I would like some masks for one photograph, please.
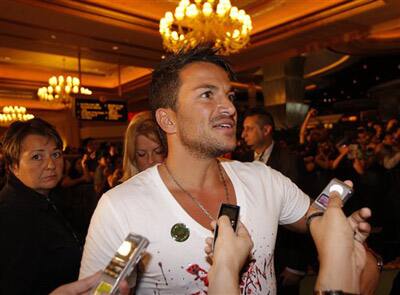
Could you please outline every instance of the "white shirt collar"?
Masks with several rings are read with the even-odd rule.
[[[259,153],[254,152],[254,159],[257,160],[258,160],[264,163],[267,163],[272,152],[273,147],[274,145],[274,141],[272,141],[272,144],[266,149],[263,152]]]

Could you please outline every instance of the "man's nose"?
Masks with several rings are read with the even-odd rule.
[[[226,114],[231,116],[236,114],[236,109],[233,103],[229,97],[229,95],[225,94],[223,98],[220,102],[219,105],[221,109],[222,112],[226,113]]]

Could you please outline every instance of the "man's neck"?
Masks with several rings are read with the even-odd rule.
[[[183,184],[184,182],[187,189],[195,188],[193,189],[199,189],[209,185],[213,185],[212,183],[215,179],[219,179],[219,171],[218,164],[216,158],[206,158],[198,157],[188,152],[169,150],[165,163],[175,178],[179,179]]]
[[[272,145],[273,141],[272,139],[267,139],[263,144],[254,148],[254,150],[257,154],[261,154],[262,153]]]

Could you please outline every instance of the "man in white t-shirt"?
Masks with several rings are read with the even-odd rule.
[[[241,208],[240,218],[251,234],[254,244],[251,258],[242,276],[241,289],[243,294],[275,294],[275,280],[273,262],[273,254],[277,225],[284,224],[293,230],[306,231],[305,217],[309,209],[310,199],[295,186],[287,177],[261,163],[242,163],[231,161],[220,161],[216,158],[235,149],[237,113],[233,104],[234,94],[231,84],[233,74],[227,63],[210,49],[199,47],[189,52],[176,55],[166,59],[154,70],[150,90],[150,103],[158,124],[165,134],[168,147],[168,156],[163,164],[150,168],[104,194],[93,216],[87,238],[81,265],[81,278],[105,267],[126,235],[131,232],[146,236],[150,241],[147,255],[143,260],[143,270],[139,277],[136,288],[137,294],[206,294],[208,284],[207,273],[210,266],[203,252],[205,238],[211,234],[210,221],[217,218],[220,203],[238,204]]]

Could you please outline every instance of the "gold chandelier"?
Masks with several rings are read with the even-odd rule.
[[[237,52],[248,44],[252,27],[252,22],[250,16],[243,10],[231,5],[230,0],[194,0],[194,4],[189,0],[181,0],[174,13],[168,11],[160,21],[160,28],[159,30],[163,40],[163,46],[168,51],[177,52],[190,49],[201,43],[212,43],[218,51],[219,54],[227,55]]]
[[[65,79],[63,75],[57,76],[59,77],[53,76],[48,79],[49,86],[39,88],[37,94],[40,100],[47,101],[59,101],[65,105],[69,105],[71,101],[71,94],[77,94],[90,95],[93,93],[90,89],[80,86],[80,79],[76,77],[67,76]]]
[[[26,121],[34,118],[34,115],[27,113],[26,112],[26,108],[21,106],[4,106],[3,109],[3,113],[0,113],[0,125],[2,126],[6,126],[15,121]]]

